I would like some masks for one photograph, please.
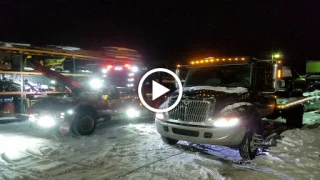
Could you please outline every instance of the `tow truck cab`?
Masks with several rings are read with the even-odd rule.
[[[188,71],[184,84],[183,91],[183,96],[178,105],[172,110],[166,113],[157,113],[155,118],[157,130],[165,143],[172,144],[176,144],[179,140],[183,140],[198,143],[221,145],[239,148],[240,154],[243,158],[251,159],[255,157],[257,146],[263,141],[262,132],[263,132],[262,121],[262,117],[276,118],[281,116],[286,119],[288,125],[292,125],[298,127],[302,126],[303,107],[301,103],[309,98],[304,98],[299,88],[295,88],[296,82],[294,77],[283,78],[285,69],[286,77],[289,71],[295,71],[288,67],[284,67],[281,63],[273,63],[248,57],[242,57],[240,58],[208,58],[201,60],[191,62],[187,65],[178,67],[177,72],[178,76],[183,69]],[[172,105],[177,99],[179,92],[175,91],[162,106],[163,108]]]

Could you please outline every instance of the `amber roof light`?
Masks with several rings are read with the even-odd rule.
[[[229,64],[235,62],[235,63],[239,63],[239,62],[247,60],[248,59],[244,57],[240,57],[231,58],[233,57],[226,58],[228,57],[219,58],[209,57],[207,58],[194,61],[191,61],[190,64],[193,65],[198,65],[199,63],[202,64],[211,64],[215,63],[220,64],[225,64],[223,63]]]

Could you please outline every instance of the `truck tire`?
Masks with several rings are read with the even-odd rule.
[[[254,159],[257,153],[257,147],[255,147],[254,142],[254,137],[253,139],[254,134],[253,131],[249,130],[245,135],[245,136],[242,142],[239,146],[239,152],[241,157],[245,159],[250,159],[248,160]]]
[[[79,112],[72,126],[72,128],[73,132],[77,135],[83,136],[86,135],[90,135],[94,132],[96,128],[97,120],[96,114],[92,111],[83,111]]]
[[[255,158],[256,155],[258,150],[257,144],[262,143],[263,139],[263,136],[262,136],[264,129],[262,123],[262,119],[260,115],[256,111],[251,117],[249,123],[247,127],[248,129],[240,145],[239,146],[239,151],[240,155],[242,158],[250,160]]]
[[[304,109],[303,105],[299,105],[293,108],[288,111],[287,112],[285,117],[286,121],[286,125],[290,127],[299,128],[301,128],[303,124],[303,119]]]
[[[178,144],[177,143],[179,140],[174,139],[162,136],[161,135],[162,140],[165,144],[172,145]]]

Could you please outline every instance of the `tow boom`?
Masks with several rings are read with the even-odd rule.
[[[52,70],[49,68],[42,65],[38,62],[36,60],[30,59],[29,58],[28,62],[32,67],[34,69],[39,72],[44,76],[57,81],[64,85],[66,89],[70,92],[72,91],[67,87],[80,89],[84,87],[85,86],[81,83],[74,80],[70,77],[65,76],[57,72]]]

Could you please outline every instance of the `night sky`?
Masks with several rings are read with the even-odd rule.
[[[1,0],[0,5],[0,41],[21,42],[42,45],[48,44],[73,46],[93,49],[105,46],[121,46],[138,49],[143,55],[146,61],[163,61],[179,63],[191,59],[209,56],[230,55],[230,56],[241,55],[253,56],[266,59],[270,57],[272,51],[282,51],[285,56],[285,61],[296,68],[300,72],[304,72],[305,59],[320,59],[320,1],[312,0],[257,0],[252,2],[237,0],[222,0],[212,3],[217,0],[199,1],[135,1],[131,0],[125,1],[118,0],[112,1],[104,1],[60,0],[54,1],[40,0],[36,1],[24,0],[20,1],[14,0]]]

